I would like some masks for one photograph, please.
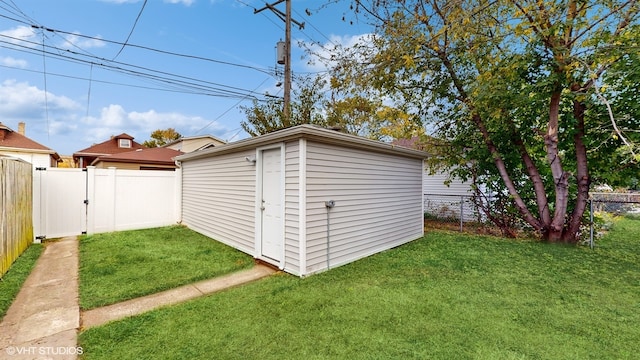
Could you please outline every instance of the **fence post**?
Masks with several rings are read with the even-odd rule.
[[[463,232],[463,223],[464,217],[463,213],[464,209],[464,195],[461,195],[460,198],[460,232]]]
[[[40,236],[44,235],[46,234],[45,217],[46,212],[44,208],[46,203],[44,197],[43,180],[42,178],[46,173],[33,167],[32,173],[33,179],[33,208],[32,212],[33,222],[33,243],[39,242]]]
[[[589,200],[590,206],[590,248],[593,249],[594,247],[594,234],[593,209],[593,199],[591,199]]]
[[[106,187],[111,194],[113,194],[108,200],[106,205],[108,209],[108,213],[107,217],[108,221],[106,225],[106,231],[109,232],[115,231],[116,226],[116,222],[117,197],[117,176],[116,178],[117,171],[117,167],[108,167],[107,170],[107,185]]]
[[[177,167],[174,172],[174,180],[175,198],[174,205],[175,203],[174,218],[176,223],[182,223],[182,167]]]
[[[87,178],[86,183],[86,198],[87,202],[86,209],[87,216],[86,217],[86,233],[90,235],[95,233],[96,221],[96,166],[86,166],[86,174]]]

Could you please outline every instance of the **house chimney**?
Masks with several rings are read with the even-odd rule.
[[[23,122],[19,122],[18,125],[18,133],[21,135],[25,136],[25,123]]]

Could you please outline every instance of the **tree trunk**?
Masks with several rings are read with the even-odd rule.
[[[576,243],[579,239],[578,237],[583,215],[586,209],[589,195],[590,179],[587,160],[587,151],[583,140],[585,133],[584,114],[585,108],[584,104],[574,100],[573,105],[573,113],[577,123],[574,136],[574,143],[576,154],[576,171],[577,193],[576,203],[573,211],[568,220],[567,227],[562,237],[562,241],[570,243]]]
[[[555,242],[561,241],[564,227],[567,209],[569,185],[568,182],[569,174],[564,172],[559,154],[558,144],[559,114],[559,108],[561,96],[561,90],[559,87],[551,96],[549,108],[549,121],[546,133],[544,137],[546,147],[547,157],[554,181],[555,199],[555,206],[553,219],[549,225],[546,241]]]
[[[534,191],[540,220],[543,224],[549,224],[551,220],[547,196],[542,178],[535,164],[531,158],[527,150],[521,135],[514,127],[512,130],[512,139],[518,150],[528,175],[534,187]]]
[[[529,210],[526,204],[519,194],[516,186],[507,171],[506,166],[500,155],[497,148],[493,142],[481,118],[478,114],[473,114],[473,120],[480,131],[487,147],[492,156],[492,157],[501,177],[514,201],[516,207],[525,221],[536,230],[541,232],[545,232],[545,227]]]

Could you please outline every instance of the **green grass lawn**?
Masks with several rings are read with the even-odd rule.
[[[78,338],[86,359],[141,358],[146,359],[460,359],[625,359],[637,357],[640,336],[640,220],[621,219],[595,249],[468,235],[450,232],[430,232],[422,239],[333,270],[303,279],[283,274],[274,276],[240,287],[82,332]]]
[[[253,266],[253,259],[249,256],[209,238],[181,226],[108,233],[80,237],[80,305],[82,309],[89,309],[153,293],[193,282],[218,276]]]
[[[42,244],[31,244],[13,264],[10,268],[8,272],[4,274],[0,283],[0,320],[4,317],[11,304],[17,295],[24,282],[32,270],[43,249]]]

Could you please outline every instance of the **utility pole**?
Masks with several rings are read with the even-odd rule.
[[[285,54],[284,75],[284,98],[283,121],[284,127],[288,127],[291,125],[290,116],[291,78],[291,4],[291,0],[286,0],[285,32]]]
[[[291,14],[291,0],[279,0],[271,4],[265,4],[265,7],[260,9],[254,10],[254,15],[266,9],[269,9],[285,22],[285,39],[284,80],[284,93],[283,116],[283,124],[286,128],[290,126],[290,109],[291,87],[291,24],[292,22],[299,26],[300,30],[304,28],[304,23],[300,23],[292,19]],[[286,1],[285,9],[285,13],[283,13],[274,6]]]

